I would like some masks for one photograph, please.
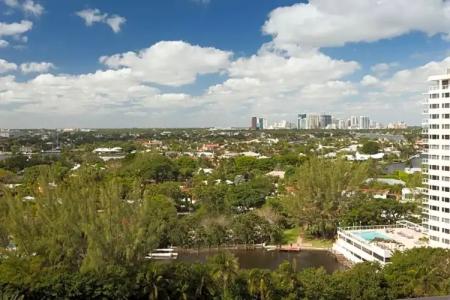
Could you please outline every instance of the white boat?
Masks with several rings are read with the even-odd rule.
[[[274,251],[278,248],[277,247],[276,245],[266,245],[264,242],[263,247],[266,251]]]
[[[156,249],[148,255],[145,257],[148,259],[175,259],[178,257],[178,253],[173,251],[175,250],[172,248],[162,248],[160,249]]]

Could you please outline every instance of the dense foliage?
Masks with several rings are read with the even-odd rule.
[[[375,263],[361,263],[348,270],[328,274],[322,269],[308,269],[298,272],[292,264],[284,263],[275,271],[253,269],[249,270],[239,269],[238,261],[231,254],[221,253],[209,260],[207,264],[196,264],[174,263],[167,264],[147,263],[131,268],[126,268],[112,265],[102,272],[71,272],[55,267],[49,268],[44,266],[42,260],[37,257],[24,257],[10,256],[0,259],[0,296],[9,299],[17,299],[21,296],[30,299],[185,299],[323,299],[337,300],[346,299],[356,300],[363,299],[394,299],[435,295],[446,295],[450,293],[450,251],[441,249],[418,248],[402,253],[398,253],[393,256],[392,263],[383,268]]]

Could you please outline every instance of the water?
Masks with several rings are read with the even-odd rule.
[[[343,265],[339,264],[335,256],[328,251],[304,250],[295,253],[291,252],[268,251],[261,249],[257,249],[253,250],[227,250],[237,257],[241,268],[246,269],[258,268],[274,270],[283,262],[288,260],[291,264],[295,261],[297,270],[300,270],[313,267],[314,268],[323,267],[327,272],[331,273],[337,270],[343,269]],[[211,251],[195,253],[179,253],[178,260],[179,261],[195,263],[201,263],[206,262],[208,257],[217,254],[217,250],[211,250]]]
[[[390,238],[379,232],[375,231],[366,231],[364,232],[356,232],[352,233],[366,240],[367,241],[371,241],[375,239],[375,238],[379,238],[387,240],[390,240]]]

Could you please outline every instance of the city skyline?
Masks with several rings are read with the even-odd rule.
[[[293,111],[323,111],[323,106],[339,115],[370,115],[384,124],[401,119],[412,125],[420,125],[421,97],[428,76],[441,73],[449,66],[450,2],[440,0],[394,1],[341,1],[338,7],[333,0],[290,1],[217,1],[179,0],[126,3],[79,1],[46,2],[35,0],[0,0],[0,128],[129,127],[201,127],[248,126],[248,116],[262,114],[273,120],[288,120]],[[401,11],[406,14],[400,18],[392,11]],[[360,31],[350,30],[357,27],[366,28]]]

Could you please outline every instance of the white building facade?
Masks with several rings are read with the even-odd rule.
[[[360,116],[359,119],[359,129],[369,129],[370,127],[370,118],[366,116]]]
[[[450,82],[450,68],[446,74],[429,77],[429,90],[425,99],[423,130],[425,145],[425,149],[423,155],[423,164],[424,184],[426,192],[423,201],[423,225],[426,229],[430,242],[430,246],[450,248],[450,90],[449,86]]]

